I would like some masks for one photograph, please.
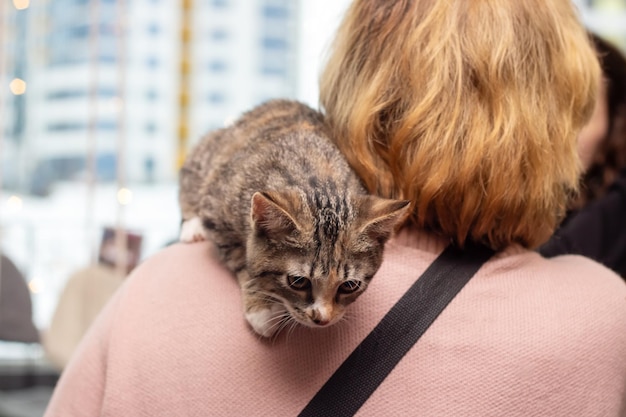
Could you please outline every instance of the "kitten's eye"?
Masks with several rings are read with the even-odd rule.
[[[352,293],[356,291],[361,287],[361,283],[359,281],[349,280],[350,281],[346,281],[339,286],[338,291],[340,293],[344,294],[348,294]]]
[[[287,282],[290,287],[296,290],[306,290],[310,288],[311,286],[311,282],[308,278],[301,276],[293,276],[289,275],[288,277],[287,275]]]

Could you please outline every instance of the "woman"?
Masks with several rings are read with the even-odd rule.
[[[565,211],[567,197],[577,189],[576,136],[592,112],[601,70],[569,0],[500,1],[356,0],[341,27],[321,85],[322,101],[341,147],[372,193],[411,199],[413,211],[405,226],[387,246],[383,265],[365,293],[349,308],[350,319],[320,330],[297,327],[270,342],[262,342],[245,327],[235,279],[208,254],[209,244],[174,245],[147,261],[133,273],[98,320],[61,379],[46,415],[168,415],[297,416],[327,379],[449,242],[480,241],[500,251],[474,276],[358,412],[363,416],[620,416],[626,407],[626,287],[617,275],[588,259],[572,256],[545,259],[531,250],[549,236]]]
[[[549,257],[567,253],[578,254],[592,258],[619,273],[622,277],[626,277],[626,218],[623,214],[626,210],[626,59],[619,50],[609,43],[596,35],[592,35],[592,39],[599,56],[604,77],[595,109],[592,117],[579,136],[579,151],[585,173],[582,180],[581,190],[571,207],[568,216],[552,238],[539,249],[542,254]]]
[[[579,136],[579,150],[585,172],[580,197],[573,208],[579,208],[604,196],[612,183],[616,180],[620,172],[626,168],[626,57],[614,46],[597,35],[591,34],[592,40],[600,60],[603,76],[598,100],[592,117]]]

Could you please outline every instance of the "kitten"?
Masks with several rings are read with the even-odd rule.
[[[346,307],[362,293],[381,264],[384,245],[407,210],[409,202],[384,199],[368,195],[359,180],[330,139],[322,114],[298,102],[274,99],[244,114],[234,125],[212,132],[200,142],[187,159],[181,171],[179,197],[183,219],[180,241],[187,242],[209,239],[215,244],[220,258],[236,275],[241,288],[245,317],[254,331],[263,337],[270,337],[293,320],[310,327],[322,327],[338,322]]]

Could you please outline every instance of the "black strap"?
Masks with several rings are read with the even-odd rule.
[[[488,259],[493,255],[494,251],[482,245],[468,244],[463,251],[454,246],[448,246],[383,318],[371,332],[341,365],[301,412],[299,417],[315,417],[326,416],[341,417],[354,415],[455,296]]]

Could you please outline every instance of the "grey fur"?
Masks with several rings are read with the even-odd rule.
[[[316,322],[326,322],[327,311],[318,311],[311,305],[321,300],[330,303],[328,309],[340,317],[344,308],[361,294],[380,265],[384,243],[405,213],[408,202],[369,197],[360,182],[330,138],[330,133],[320,113],[298,102],[274,99],[243,115],[234,125],[211,133],[203,139],[193,151],[181,170],[179,195],[183,222],[198,216],[202,221],[205,235],[214,243],[222,260],[237,276],[241,286],[245,312],[254,330],[266,337],[273,334],[281,325],[269,323],[265,326],[253,323],[250,317],[259,312],[273,312],[268,317],[286,322],[292,318],[306,325],[315,327]],[[287,275],[310,279],[311,287],[308,291],[296,290],[288,282]],[[339,286],[347,281],[358,282],[361,288],[350,294],[338,293]],[[281,308],[289,313],[282,316]]]

